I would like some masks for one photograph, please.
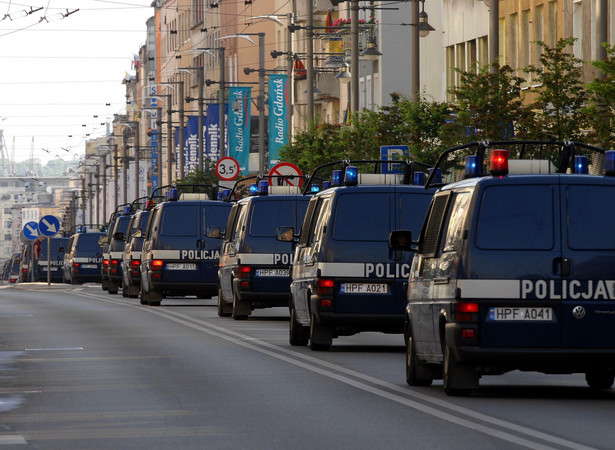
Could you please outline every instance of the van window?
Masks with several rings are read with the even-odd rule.
[[[514,250],[548,250],[554,247],[554,224],[553,209],[554,201],[552,187],[547,185],[533,185],[517,186],[490,186],[485,189],[480,203],[477,227],[476,244],[480,249]]]
[[[176,206],[164,208],[162,217],[160,222],[161,226],[160,234],[164,236],[197,236],[197,208],[193,205],[174,205]]]
[[[331,199],[328,197],[324,198],[320,198],[317,203],[314,210],[313,216],[314,220],[312,222],[311,227],[308,231],[308,244],[316,243],[320,238],[322,234],[323,230],[327,222],[327,218],[325,216],[325,212]]]
[[[568,247],[572,249],[581,250],[615,250],[615,233],[605,232],[605,224],[615,224],[615,209],[610,206],[615,204],[615,187],[578,185],[567,187],[566,197],[567,201]]]
[[[400,219],[399,229],[406,230],[410,230],[415,239],[419,234],[425,218],[425,211],[427,211],[433,195],[413,194],[405,193],[399,195],[399,221]]]
[[[293,203],[286,201],[268,201],[266,202],[255,202],[252,209],[249,234],[252,237],[275,237],[276,231],[279,226],[293,226]]]
[[[230,207],[207,205],[209,206],[202,206],[202,217],[203,229],[202,233],[206,233],[208,227],[217,227],[224,228],[227,222],[230,210]]]
[[[98,243],[99,238],[104,235],[99,233],[87,234],[88,233],[80,235],[77,241],[77,247],[80,251],[93,252],[97,251],[100,247]]]
[[[361,193],[361,195],[341,195],[338,200],[334,217],[334,222],[333,239],[341,241],[387,241],[390,230],[390,206],[388,193]]]
[[[460,249],[463,236],[464,225],[465,221],[464,220],[467,214],[467,210],[471,196],[470,192],[463,192],[454,195],[451,208],[449,209],[450,215],[448,219],[448,223],[445,227],[446,233],[444,237],[443,251],[446,252],[455,251]]]

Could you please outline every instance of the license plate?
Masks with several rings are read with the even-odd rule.
[[[167,270],[196,270],[197,268],[196,264],[194,263],[169,263],[165,266]]]
[[[255,272],[255,276],[258,277],[287,277],[291,274],[289,269],[257,269]]]
[[[340,287],[340,293],[352,294],[356,293],[361,294],[365,293],[368,294],[389,294],[387,283],[342,283]]]
[[[99,267],[95,264],[83,264],[82,263],[81,268],[86,269],[95,269]]]
[[[493,321],[532,321],[537,322],[541,321],[544,322],[553,321],[554,317],[553,310],[552,308],[517,307],[516,307],[493,307],[489,309],[488,321]]]
[[[55,272],[53,271],[58,271],[58,267],[51,267],[50,271]],[[47,267],[43,267],[42,269],[43,271],[47,271]]]

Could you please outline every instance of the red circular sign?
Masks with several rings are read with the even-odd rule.
[[[295,179],[295,177],[301,177],[302,173],[298,166],[292,163],[282,162],[277,164],[270,170],[269,175],[268,183],[270,186],[274,185],[276,180],[282,179],[284,184],[291,186],[296,186],[301,187],[303,183],[303,178],[299,178]]]
[[[219,160],[216,165],[216,174],[221,180],[228,181],[234,180],[239,174],[239,164],[234,158],[230,157],[224,157]]]

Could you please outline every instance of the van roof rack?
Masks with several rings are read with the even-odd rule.
[[[431,169],[432,165],[408,159],[402,160],[391,160],[387,159],[371,160],[347,160],[334,161],[319,165],[313,170],[308,182],[303,189],[303,195],[313,193],[318,190],[314,186],[315,180],[319,180],[322,184],[332,179],[335,170],[341,170],[342,175],[348,166],[359,166],[359,184],[414,184],[414,174],[422,171]]]
[[[210,199],[216,199],[219,186],[215,184],[173,184],[169,185],[161,186],[152,191],[145,204],[145,208],[150,208],[160,201],[164,201],[167,195],[172,189],[176,189],[178,198],[183,194],[197,194],[202,193],[207,194]]]
[[[266,181],[269,187],[268,194],[275,194],[280,195],[285,194],[289,195],[294,194],[301,194],[300,187],[311,178],[307,175],[251,175],[236,181],[232,189],[228,192],[223,200],[228,202],[232,201],[236,201],[251,195],[250,190],[250,186],[255,184],[257,185],[262,181]]]
[[[463,174],[468,157],[474,157],[475,171],[472,177],[483,177],[491,174],[487,170],[490,157],[494,150],[503,149],[509,151],[510,173],[563,173],[574,172],[574,162],[576,156],[591,156],[592,162],[595,167],[601,169],[594,169],[593,173],[600,173],[603,164],[599,160],[604,159],[605,150],[599,147],[575,141],[545,140],[515,140],[489,141],[483,140],[452,147],[441,153],[424,187],[439,187],[468,177]]]

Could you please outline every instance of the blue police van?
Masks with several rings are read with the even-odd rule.
[[[147,223],[151,212],[148,208],[136,212],[131,218],[128,227],[128,232],[122,257],[122,274],[123,280],[122,295],[126,297],[135,298],[139,296],[141,281],[141,270],[140,270],[143,241]]]
[[[131,205],[125,205],[121,214],[117,215],[107,237],[110,238],[108,247],[107,270],[107,290],[109,294],[117,294],[122,286],[123,279],[122,274],[122,267],[123,255],[125,244],[125,239],[128,229],[129,222],[133,212]]]
[[[165,296],[186,296],[193,295],[199,298],[211,298],[217,294],[218,278],[218,266],[220,251],[220,240],[208,236],[207,230],[214,228],[224,229],[231,207],[230,203],[217,200],[217,187],[210,185],[203,188],[204,192],[197,192],[199,187],[195,185],[178,185],[174,187],[168,186],[160,189],[168,189],[166,200],[152,207],[147,226],[141,256],[141,278],[140,303],[158,307]],[[157,191],[151,197],[159,195]]]
[[[388,161],[341,161],[320,166],[312,174],[311,181],[324,177],[320,173],[331,172],[333,187],[321,191],[311,198],[298,239],[292,269],[289,338],[291,345],[305,345],[309,343],[312,350],[329,350],[334,338],[369,331],[402,334],[406,301],[404,285],[407,281],[412,257],[410,253],[390,250],[387,243],[390,231],[407,228],[419,230],[435,189],[424,188],[424,172],[417,170],[418,164],[407,161],[399,164],[402,173],[382,173]],[[292,239],[290,231],[281,229],[279,239]]]
[[[86,282],[101,282],[102,248],[99,242],[102,237],[105,236],[105,231],[99,231],[103,228],[86,225],[77,227],[77,232],[70,236],[64,256],[63,265],[63,279],[65,283],[74,284],[78,284]]]
[[[449,395],[466,395],[478,387],[480,376],[501,374],[514,370],[561,374],[584,373],[589,387],[608,388],[613,384],[615,369],[615,334],[613,328],[615,313],[615,235],[611,230],[615,217],[615,158],[615,153],[575,142],[505,141],[474,143],[446,150],[436,164],[445,174],[445,182],[434,197],[420,235],[401,230],[390,234],[391,248],[416,251],[409,278],[406,331],[406,382],[411,385],[430,385],[434,379],[443,378],[444,391]],[[419,237],[414,245],[406,244],[412,236]],[[544,149],[556,145],[556,153]],[[459,155],[468,155],[465,164]]]
[[[69,239],[69,238],[62,236],[54,236],[49,239],[45,238],[42,242],[41,253],[38,264],[39,276],[39,280],[44,282],[49,278],[50,282],[63,283],[63,262]],[[48,241],[50,241],[50,252],[48,256]]]
[[[290,268],[292,263],[294,250],[292,242],[283,242],[276,239],[278,227],[291,227],[298,229],[303,220],[310,196],[301,195],[300,186],[278,185],[269,178],[268,180],[258,179],[258,183],[250,186],[252,195],[238,201],[233,205],[226,228],[220,257],[218,299],[218,316],[231,316],[235,319],[246,319],[254,309],[283,306],[288,308],[290,295]]]

